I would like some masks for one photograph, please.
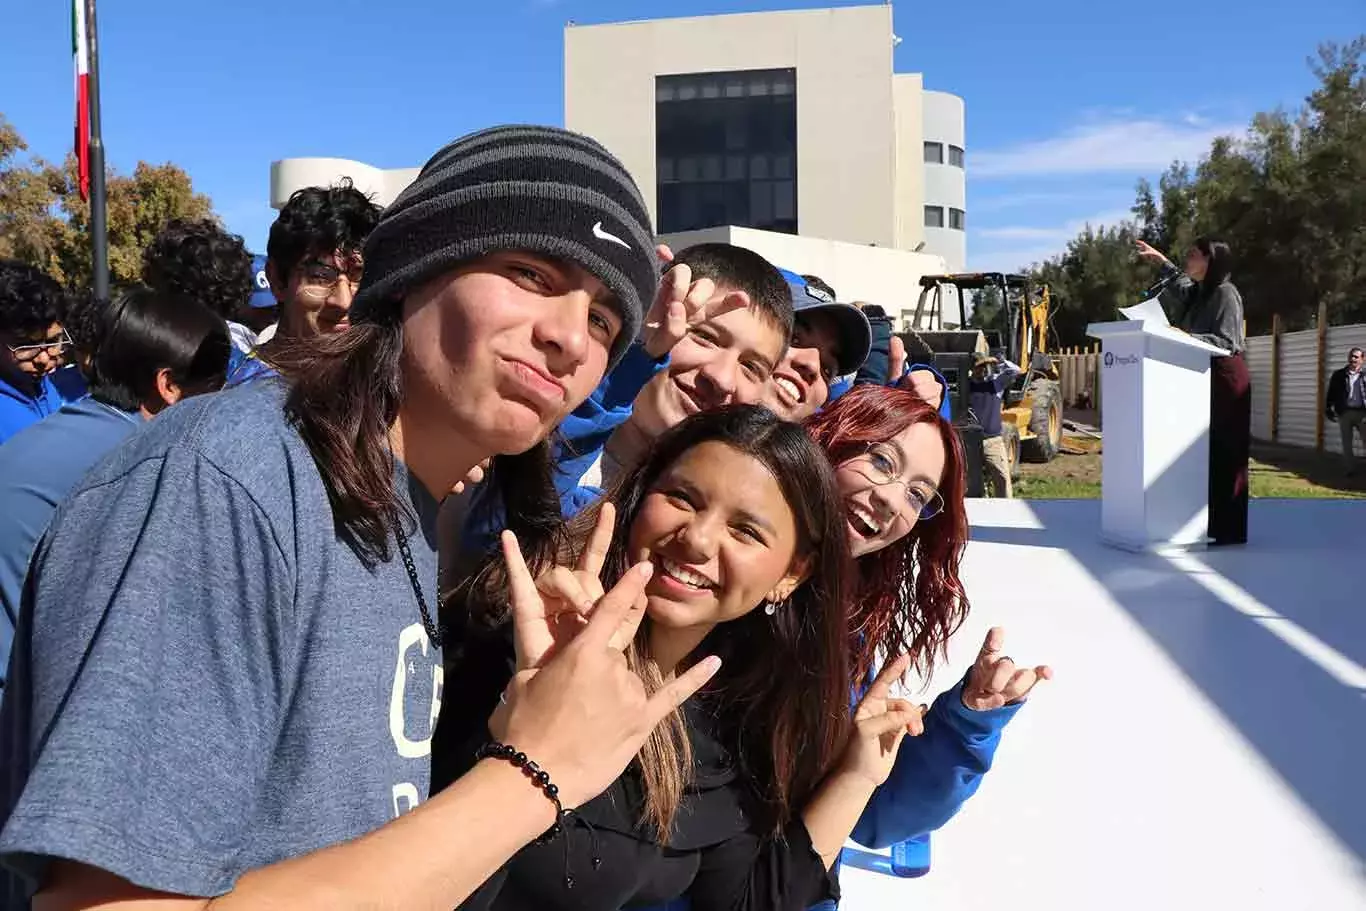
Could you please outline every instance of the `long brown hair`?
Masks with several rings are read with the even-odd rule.
[[[333,511],[336,533],[370,567],[391,559],[390,540],[401,522],[411,522],[413,517],[403,515],[394,480],[395,465],[389,435],[403,397],[401,363],[403,336],[400,320],[401,307],[396,301],[391,308],[341,333],[298,339],[280,339],[271,347],[271,363],[290,384],[284,410],[310,449],[326,488]],[[530,554],[554,553],[560,510],[551,477],[549,447],[544,440],[523,454],[494,456],[480,497],[493,504]]]
[[[850,567],[842,510],[832,471],[824,455],[800,426],[782,421],[760,406],[734,406],[691,416],[658,438],[645,460],[622,477],[608,496],[618,507],[613,540],[604,564],[603,583],[609,588],[630,568],[629,532],[645,500],[663,473],[689,450],[706,442],[720,442],[763,463],[776,479],[799,531],[796,556],[809,558],[813,572],[771,616],[757,607],[741,618],[716,626],[697,653],[720,655],[724,666],[702,694],[722,721],[722,732],[752,787],[758,805],[757,824],[764,830],[777,832],[808,800],[843,751],[849,722],[849,679],[844,646]],[[666,844],[692,764],[682,712],[676,712],[653,732],[636,757],[646,796],[641,820]],[[648,650],[650,620],[647,616],[625,656],[651,693],[664,681]],[[561,563],[570,563],[596,523],[600,504],[578,515],[570,525]],[[505,598],[474,606],[473,613],[500,610]],[[505,575],[490,563],[490,572],[505,583]]]
[[[865,679],[879,654],[890,658],[908,652],[914,656],[916,670],[928,676],[938,657],[945,657],[948,640],[965,621],[970,606],[958,573],[968,537],[963,450],[955,430],[913,391],[869,384],[855,387],[806,422],[808,430],[836,466],[865,452],[868,444],[887,441],[916,423],[930,424],[937,429],[945,445],[945,469],[939,488],[944,507],[934,518],[918,520],[908,535],[891,545],[855,560],[857,582],[849,613],[849,654],[855,682]]]

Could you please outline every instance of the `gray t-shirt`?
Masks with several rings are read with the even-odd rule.
[[[271,379],[182,403],[149,423],[90,472],[61,507],[37,552],[16,631],[10,685],[0,716],[0,858],[33,879],[50,856],[77,859],[146,887],[190,896],[220,896],[246,871],[360,836],[416,806],[429,792],[430,740],[442,699],[442,661],[424,630],[409,576],[398,556],[370,571],[336,535],[326,490],[310,452],[282,414],[283,384]],[[408,535],[419,578],[433,611],[437,574],[434,501],[399,465],[395,482],[419,523]]]

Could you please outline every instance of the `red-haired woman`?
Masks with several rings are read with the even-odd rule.
[[[837,482],[844,501],[851,552],[856,558],[856,591],[850,613],[850,661],[855,680],[869,681],[879,655],[916,655],[915,670],[927,677],[967,615],[968,603],[958,572],[968,536],[963,451],[954,429],[914,392],[895,387],[857,386],[807,421],[807,428],[835,465]],[[870,848],[886,847],[937,830],[974,793],[990,765],[1002,730],[1036,682],[1051,677],[1048,667],[1018,668],[1001,653],[1004,631],[993,628],[967,677],[936,699],[925,719],[924,734],[904,743],[891,774],[868,805],[851,837]]]

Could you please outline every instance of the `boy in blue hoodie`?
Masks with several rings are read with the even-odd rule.
[[[60,321],[64,310],[64,294],[56,281],[34,267],[14,260],[2,260],[0,264],[0,444],[21,430],[58,410],[66,401],[80,398],[86,392],[73,367],[68,369],[77,382],[65,384],[58,381],[66,356],[72,344]]]

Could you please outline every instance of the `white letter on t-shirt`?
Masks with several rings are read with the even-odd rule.
[[[407,782],[401,782],[393,786],[392,790],[394,813],[394,819],[414,809],[420,802],[419,792],[414,784]]]
[[[435,663],[432,668],[433,680],[432,690],[433,694],[429,721],[430,729],[434,731],[438,721],[444,693],[444,666],[440,663]]]
[[[422,624],[416,623],[405,628],[399,636],[397,660],[389,712],[390,732],[399,755],[403,758],[421,758],[430,755],[432,725],[429,725],[428,736],[421,740],[411,740],[406,736],[405,713],[405,692],[407,680],[407,654],[413,647],[418,647],[424,657],[428,654],[430,643]],[[440,709],[433,707],[430,713],[431,718],[435,718]]]

